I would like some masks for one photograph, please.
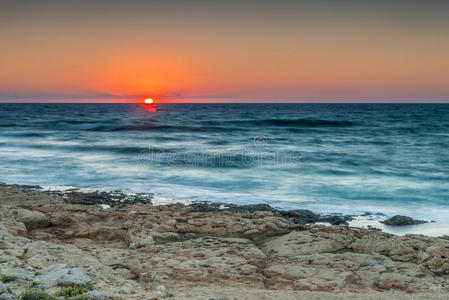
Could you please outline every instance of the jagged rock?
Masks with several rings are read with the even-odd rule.
[[[18,221],[23,222],[27,229],[27,230],[31,230],[50,226],[50,222],[48,218],[44,213],[37,211],[33,211],[22,209],[18,209],[17,213],[18,215]]]
[[[55,264],[47,267],[41,270],[42,275],[38,275],[37,279],[39,282],[41,287],[46,288],[57,286],[61,286],[74,285],[88,288],[92,287],[92,282],[90,278],[86,275],[82,269],[74,267],[67,267],[67,264]]]
[[[426,223],[426,221],[420,220],[416,220],[412,218],[406,216],[396,215],[382,222],[383,223],[386,225],[393,226],[403,226],[410,225],[421,224]]]

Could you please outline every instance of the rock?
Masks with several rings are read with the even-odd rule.
[[[348,223],[344,217],[338,216],[324,216],[319,219],[320,222],[324,222],[328,223],[332,225],[348,225]]]
[[[72,204],[91,205],[108,205],[112,207],[118,205],[130,204],[145,203],[151,203],[153,196],[152,194],[139,193],[135,194],[127,194],[120,191],[102,192],[97,191],[93,192],[68,191],[61,194]]]
[[[421,220],[416,220],[406,216],[396,215],[384,221],[380,221],[386,225],[393,226],[401,226],[412,225],[426,223],[428,222]]]
[[[39,228],[47,227],[50,226],[50,222],[48,218],[44,213],[37,211],[33,211],[22,209],[17,210],[18,216],[18,220],[24,223],[28,231]]]
[[[17,299],[14,295],[5,293],[1,294],[0,295],[0,300],[15,300]]]
[[[35,276],[44,285],[49,276],[55,276],[49,285],[67,284],[65,270],[62,276],[57,275],[71,266],[81,267],[102,294],[92,291],[77,298],[102,299],[107,295],[125,299],[213,299],[217,300],[234,299],[392,299],[436,299],[446,297],[449,291],[447,282],[449,274],[449,236],[442,238],[413,235],[397,236],[392,234],[345,226],[306,225],[293,224],[328,217],[304,210],[282,213],[278,211],[234,212],[230,209],[216,207],[216,211],[199,212],[183,204],[154,206],[150,204],[117,205],[104,211],[99,205],[88,206],[71,204],[57,195],[26,194],[22,191],[6,190],[0,186],[0,256],[1,268],[18,268],[32,272],[37,269],[46,274]],[[51,221],[52,228],[40,228],[27,232],[24,223],[18,221],[16,211],[25,207],[43,212]],[[55,292],[59,287],[32,286],[30,281],[17,280],[6,284],[14,291],[16,298],[25,288],[35,292],[41,289],[49,293]],[[68,265],[56,265],[50,273],[41,268],[63,262]],[[21,225],[23,234],[18,234],[17,224]],[[142,248],[133,251],[133,242]],[[292,232],[283,235],[284,229]]]
[[[277,231],[278,229],[278,227],[274,224],[270,222],[267,222],[265,223],[260,226],[260,230],[264,232],[268,232]]]
[[[1,280],[0,283],[0,294],[5,292],[6,290],[7,292],[7,287]]]
[[[443,247],[431,246],[426,249],[426,253],[430,256],[423,261],[423,265],[425,265],[428,269],[437,274],[449,274],[449,247]]]
[[[140,247],[139,243],[132,243],[129,245],[129,249],[130,249],[134,250],[139,248]]]
[[[408,286],[406,283],[396,279],[383,279],[385,280],[380,280],[375,283],[380,289],[385,290],[400,290],[404,291],[406,290]]]
[[[108,298],[99,292],[95,290],[92,291],[90,291],[84,294],[83,295],[88,297],[92,299],[99,300],[104,300]]]
[[[138,246],[138,248],[145,247],[151,247],[154,243],[153,237],[151,235],[147,235],[149,236],[139,237],[135,238],[133,243],[131,244],[137,244]]]
[[[119,288],[119,293],[124,294],[130,294],[130,292],[129,288],[125,287],[127,286],[123,286]]]
[[[322,291],[331,291],[338,287],[343,287],[345,284],[345,280],[347,277],[352,275],[350,272],[324,268],[319,268],[291,265],[273,265],[264,271],[272,277],[270,278],[276,278],[277,282],[273,284],[277,287],[283,287],[286,281],[293,281],[293,286],[299,290]]]
[[[346,246],[342,242],[329,238],[317,236],[308,232],[298,231],[294,231],[290,233],[268,241],[265,245],[265,252],[275,257],[281,256],[286,257],[294,257],[300,255],[304,255],[318,253],[334,252],[342,249]]]
[[[164,297],[160,291],[156,291],[152,293],[146,300],[155,300],[164,298]]]
[[[305,224],[318,222],[320,217],[316,214],[309,210],[305,209],[297,209],[299,210],[281,211],[280,213],[282,216],[287,217],[293,219],[294,224]]]
[[[197,212],[212,212],[227,211],[241,213],[252,213],[258,211],[267,211],[276,212],[276,209],[267,204],[243,205],[239,205],[227,203],[200,201],[202,202],[195,202],[189,205]]]
[[[178,241],[180,240],[180,238],[179,234],[172,232],[154,232],[152,238],[153,236],[153,240],[158,243],[164,243]]]
[[[160,285],[158,286],[157,287],[157,291],[161,293],[163,297],[167,296],[167,292],[165,286],[161,285]]]
[[[33,275],[33,274],[26,270],[17,268],[15,269],[3,269],[1,270],[1,274],[13,277],[17,279],[24,280],[32,280],[34,276]]]
[[[42,288],[48,288],[58,286],[76,285],[81,287],[92,288],[92,282],[90,278],[86,275],[82,269],[74,267],[67,267],[67,264],[58,264],[49,266],[41,270],[42,275],[38,276],[37,278]]]
[[[251,229],[246,231],[242,234],[244,238],[250,238],[250,239],[254,236],[262,233],[257,229]]]
[[[187,239],[194,239],[198,237],[198,235],[194,233],[187,233],[183,236]]]

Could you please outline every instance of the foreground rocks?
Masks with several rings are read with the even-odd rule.
[[[435,299],[449,293],[449,240],[416,235],[398,236],[375,231],[345,226],[304,225],[306,218],[316,218],[315,214],[304,210],[292,211],[284,214],[263,205],[227,209],[196,205],[188,206],[178,204],[154,206],[149,203],[120,204],[106,210],[98,205],[71,204],[59,195],[50,195],[34,192],[25,192],[19,188],[0,187],[0,274],[10,276],[0,287],[0,299],[15,299],[31,293],[45,293],[49,295],[68,293],[63,286],[70,286],[89,299],[187,299],[411,299]],[[39,222],[37,226],[27,226],[23,217],[32,215],[49,223]]]

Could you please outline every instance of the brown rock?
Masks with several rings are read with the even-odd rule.
[[[30,231],[34,229],[47,227],[50,226],[50,222],[48,217],[43,213],[38,211],[34,211],[22,209],[18,209],[17,212],[18,217],[16,218],[20,221],[23,222],[26,227],[28,231]]]

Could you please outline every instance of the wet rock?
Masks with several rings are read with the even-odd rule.
[[[16,188],[20,190],[30,192],[38,190],[42,190],[42,187],[38,185],[28,185],[10,184],[0,183],[0,186],[14,188]]]
[[[289,218],[291,218],[295,224],[305,224],[314,223],[319,221],[320,217],[318,214],[316,214],[309,210],[305,209],[297,209],[299,210],[282,211],[280,212],[281,216]]]
[[[276,212],[276,209],[267,204],[243,205],[230,204],[226,203],[208,202],[202,201],[200,202],[195,202],[189,205],[197,212],[209,212],[226,211],[244,213],[252,213],[258,211],[267,211]]]
[[[406,216],[396,215],[384,221],[381,222],[385,224],[385,225],[394,226],[401,226],[412,225],[426,223],[428,222],[421,220],[416,220]]]
[[[324,222],[328,223],[332,225],[348,225],[348,223],[345,217],[337,216],[324,216],[319,219],[320,222]]]
[[[34,211],[23,209],[18,209],[17,213],[18,215],[18,219],[21,223],[22,221],[26,227],[28,231],[35,229],[42,228],[50,226],[50,221],[48,217],[43,213],[38,211]]]
[[[88,288],[92,287],[92,282],[90,278],[86,275],[82,269],[74,267],[67,267],[67,264],[58,264],[49,266],[41,270],[42,275],[38,276],[37,279],[39,282],[41,287],[48,288],[58,286],[63,286],[74,285]]]
[[[129,204],[144,203],[151,203],[153,196],[152,194],[141,193],[135,194],[127,194],[120,191],[104,192],[98,192],[100,191],[93,192],[89,192],[70,191],[66,192],[61,192],[61,196],[67,199],[69,203],[73,204],[88,205],[100,205],[100,204],[112,206]]]

